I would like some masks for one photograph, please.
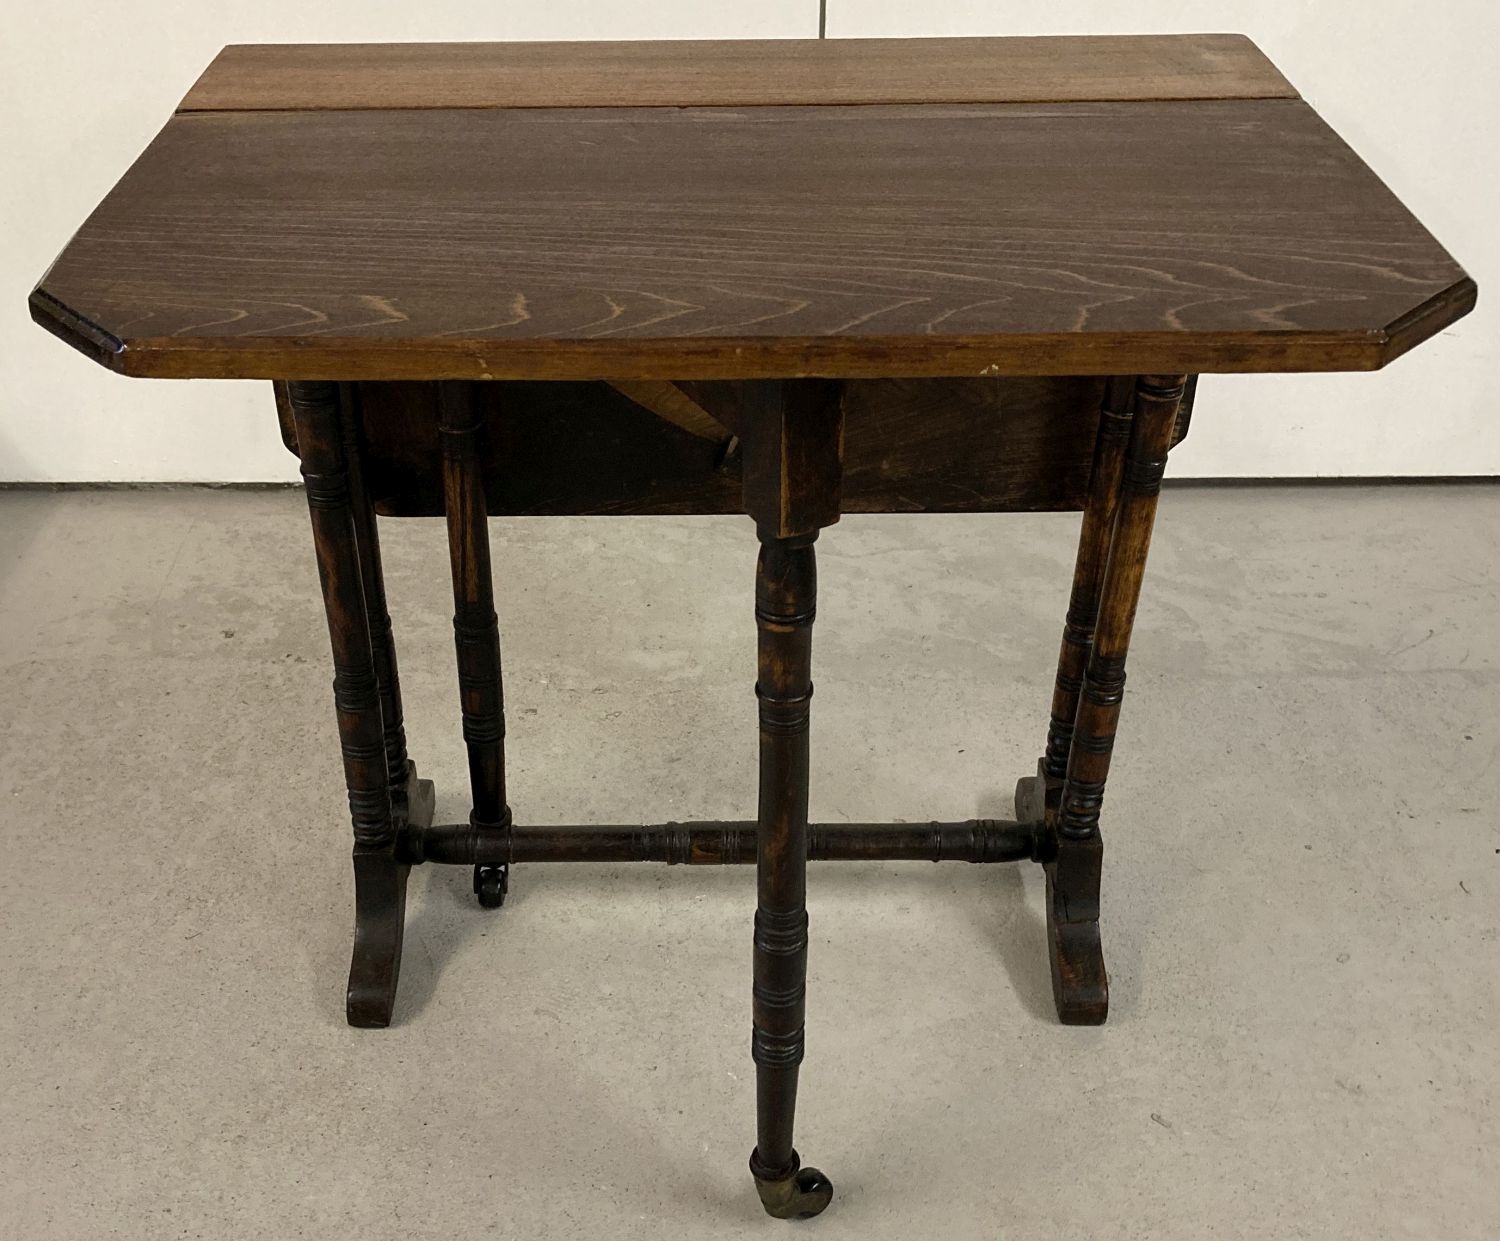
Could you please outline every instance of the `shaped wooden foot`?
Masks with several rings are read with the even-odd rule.
[[[1098,1025],[1106,1022],[1108,1010],[1108,981],[1103,959],[1097,911],[1097,897],[1103,852],[1094,842],[1059,841],[1055,829],[1057,782],[1048,777],[1044,760],[1039,762],[1037,775],[1020,778],[1015,789],[1016,818],[1023,823],[1043,824],[1044,831],[1039,858],[1046,866],[1046,912],[1050,966],[1055,1006],[1060,1021],[1067,1025]],[[1049,809],[1047,804],[1049,791],[1055,804]],[[1071,889],[1075,899],[1067,899]]]
[[[399,845],[375,846],[356,844],[353,856],[356,891],[355,931],[346,1002],[347,1023],[357,1028],[384,1028],[390,1024],[399,977],[404,931],[406,889],[410,866],[399,855]],[[432,825],[436,792],[432,781],[418,778],[414,764],[407,763],[408,777],[393,803],[404,808],[405,815],[396,822],[398,833],[410,825],[422,830]]]
[[[404,929],[405,899],[409,865],[398,860],[393,846],[376,847],[356,845],[353,857],[356,888],[356,925],[346,1004],[348,1025],[360,1028],[384,1028],[390,1024],[399,975]]]
[[[1048,866],[1046,895],[1048,942],[1054,1000],[1060,1023],[1067,1025],[1102,1025],[1108,1017],[1108,979],[1103,957],[1098,918],[1066,922],[1067,904],[1057,890],[1054,867]]]

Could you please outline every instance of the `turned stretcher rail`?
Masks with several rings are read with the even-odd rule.
[[[693,865],[752,864],[756,859],[756,824],[752,821],[702,821],[651,825],[515,826],[500,830],[475,829],[468,824],[449,824],[409,830],[403,836],[403,847],[411,861],[488,866],[526,862],[654,862]],[[1034,860],[1040,853],[1042,825],[989,819],[941,823],[850,823],[808,825],[808,860],[913,860],[991,863]]]

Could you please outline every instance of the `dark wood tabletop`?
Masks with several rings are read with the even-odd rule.
[[[31,297],[34,318],[116,371],[142,376],[307,379],[645,379],[1021,375],[1375,369],[1470,310],[1476,289],[1451,257],[1249,42],[1233,35],[1123,38],[227,47],[157,137],[73,239]]]

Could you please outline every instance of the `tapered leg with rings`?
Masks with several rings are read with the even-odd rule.
[[[755,591],[758,644],[759,783],[757,833],[757,907],[754,927],[752,1052],[757,1079],[757,1143],[749,1162],[764,1209],[776,1218],[809,1218],[825,1209],[832,1197],[832,1183],[815,1168],[803,1167],[792,1142],[799,1071],[803,1056],[808,924],[806,905],[812,629],[816,603],[815,541],[819,529],[838,520],[842,443],[842,394],[839,386],[816,381],[746,383],[741,407],[745,455],[744,494],[746,512],[756,521],[760,546]]]
[[[442,475],[455,607],[454,628],[464,741],[466,745],[472,798],[471,826],[476,835],[504,833],[511,824],[505,780],[503,687],[497,615],[495,611],[484,483],[478,440],[484,428],[474,383],[448,382],[438,386],[439,423],[442,445]],[[474,867],[474,891],[481,905],[490,908],[502,905],[508,888],[509,866],[504,864]]]
[[[419,778],[407,752],[399,674],[391,620],[388,610],[376,517],[363,477],[363,438],[358,385],[343,383],[340,387],[342,435],[349,486],[354,535],[358,551],[372,657],[381,707],[392,815],[399,833],[408,823],[422,828],[432,822],[434,793],[432,781]]]
[[[814,534],[795,539],[769,539],[762,543],[756,579],[760,753],[756,910],[754,940],[752,1053],[757,1075],[757,1144],[750,1163],[766,1211],[779,1218],[806,1218],[821,1212],[831,1199],[832,1185],[815,1169],[802,1167],[792,1143],[798,1073],[804,1050],[805,983],[808,939],[806,891],[811,643],[816,594]]]
[[[1066,773],[1075,728],[1077,708],[1097,622],[1104,579],[1108,563],[1134,404],[1134,377],[1115,377],[1108,382],[1101,409],[1086,505],[1082,521],[1071,592],[1063,634],[1042,774],[1045,783],[1047,809],[1055,813]]]

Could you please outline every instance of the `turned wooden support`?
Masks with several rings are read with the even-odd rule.
[[[364,593],[347,464],[343,450],[339,387],[334,383],[308,382],[290,384],[290,394],[335,667],[334,692],[354,835],[361,845],[384,846],[394,842],[383,721]]]
[[[757,863],[757,824],[752,821],[699,821],[658,824],[514,825],[505,832],[476,833],[469,824],[445,824],[403,832],[403,852],[412,862],[496,866],[519,862],[652,862],[673,865],[732,865]],[[971,820],[962,822],[809,824],[806,832],[808,861],[899,860],[993,864],[1037,859],[1043,844],[1042,825],[998,820]]]
[[[1135,423],[1126,456],[1115,530],[1101,593],[1099,616],[1083,682],[1057,822],[1058,837],[1080,841],[1097,834],[1104,790],[1124,692],[1126,658],[1146,563],[1161,485],[1186,380],[1183,376],[1143,376],[1137,384]]]
[[[752,1057],[757,1067],[757,1144],[749,1162],[765,1209],[777,1217],[806,1217],[821,1212],[831,1197],[831,1185],[814,1169],[803,1169],[792,1142],[799,1068],[803,1058],[808,921],[806,908],[812,629],[816,605],[816,568],[813,544],[820,529],[838,520],[843,436],[841,392],[838,384],[811,380],[746,383],[742,388],[741,433],[744,445],[744,501],[761,541],[755,592],[758,645],[759,786],[757,830],[757,907],[754,932]]]
[[[396,857],[397,823],[393,815],[386,735],[381,702],[342,425],[340,386],[323,381],[288,384],[287,392],[295,428],[335,666],[334,695],[355,842],[356,926],[347,997],[347,1018],[353,1026],[383,1026],[389,1023],[399,973],[407,866]]]
[[[504,751],[505,726],[498,621],[494,606],[486,505],[478,441],[483,429],[482,411],[476,400],[475,384],[447,381],[439,385],[439,400],[443,485],[455,607],[454,626],[463,734],[467,749],[473,807],[471,816],[477,830],[503,828],[511,820],[506,798]]]
[[[1107,564],[1100,586],[1098,613],[1078,701],[1064,779],[1053,821],[1054,858],[1048,863],[1047,911],[1054,994],[1060,1018],[1066,1024],[1100,1024],[1108,1014],[1108,985],[1098,927],[1103,848],[1099,820],[1124,691],[1126,660],[1167,456],[1176,436],[1187,377],[1147,375],[1135,382],[1133,423],[1122,469]]]
[[[814,617],[815,569],[812,543],[777,540],[763,544],[757,572],[756,613],[759,636],[758,683],[760,743],[759,822],[757,828],[758,906],[755,919],[753,1059],[761,1071],[761,1090],[769,1105],[764,1108],[757,1146],[769,1175],[781,1176],[791,1159],[794,1085],[789,1079],[803,1058],[804,985],[807,947],[806,879],[811,630]]]
[[[1134,377],[1113,377],[1107,384],[1101,411],[1066,620],[1064,625],[1043,767],[1049,810],[1054,810],[1066,774],[1080,693],[1097,622],[1102,588],[1108,562],[1133,411]]]
[[[414,776],[408,756],[395,645],[385,592],[383,568],[376,518],[365,484],[362,462],[363,447],[358,384],[342,384],[340,390],[342,440],[348,476],[352,518],[361,571],[365,610],[382,717],[385,753],[393,816],[399,825],[409,817],[408,783]]]

